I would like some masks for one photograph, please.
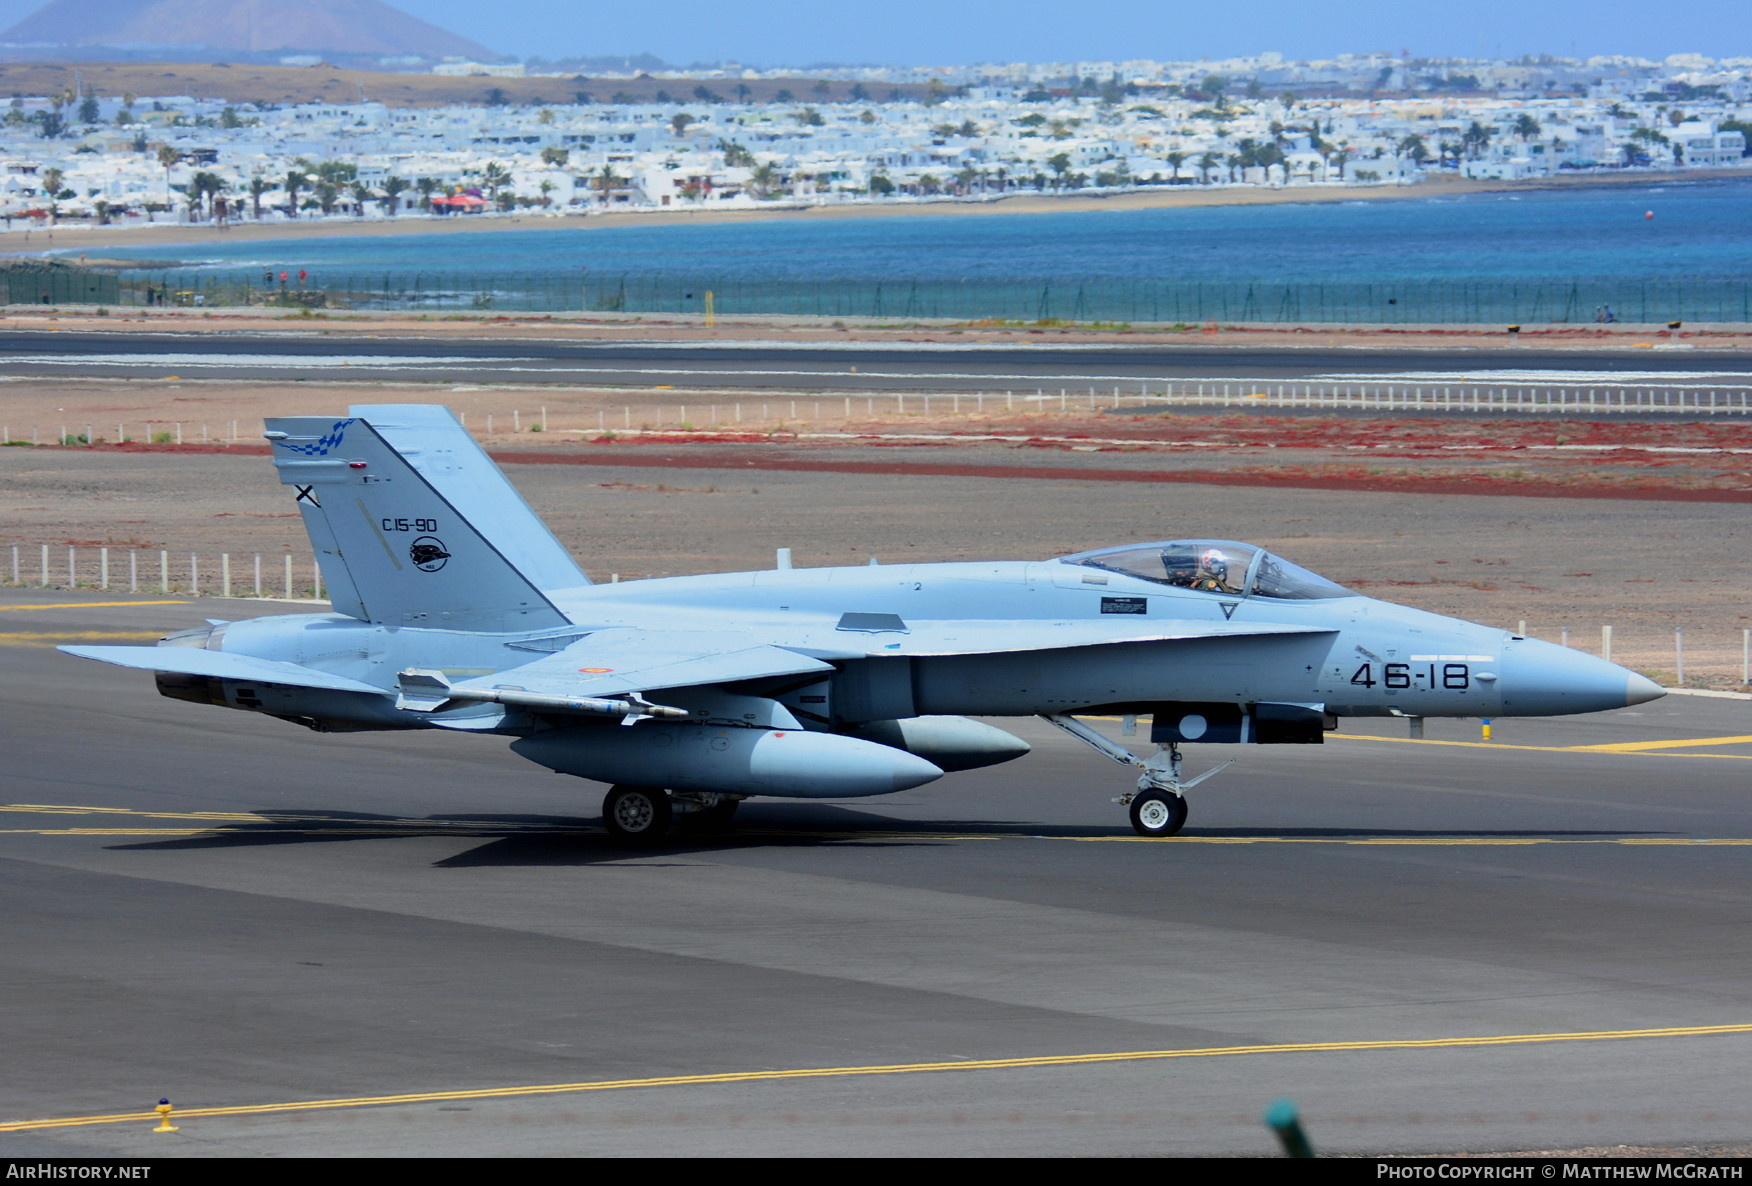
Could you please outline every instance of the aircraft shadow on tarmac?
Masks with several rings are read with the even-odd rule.
[[[178,850],[439,837],[478,838],[484,843],[434,863],[438,867],[582,865],[670,854],[849,844],[885,847],[948,843],[964,839],[1131,840],[1137,837],[1109,826],[1042,825],[973,820],[905,821],[827,804],[744,811],[729,831],[704,833],[681,826],[663,843],[633,850],[612,843],[597,818],[515,814],[472,814],[414,818],[335,811],[276,810],[259,812],[259,820],[226,823],[196,834],[108,846],[117,850]],[[1239,827],[1235,828],[1189,828],[1181,835],[1192,841],[1304,841],[1497,842],[1645,838],[1661,835],[1642,831],[1594,830],[1483,830]]]

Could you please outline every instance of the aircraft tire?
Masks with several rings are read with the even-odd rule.
[[[668,795],[662,788],[618,785],[611,788],[605,797],[602,812],[604,825],[612,842],[633,848],[661,843],[669,832],[674,810]]]
[[[1132,826],[1139,835],[1152,838],[1174,836],[1184,825],[1189,810],[1183,796],[1153,790],[1137,795],[1132,801],[1129,809]]]

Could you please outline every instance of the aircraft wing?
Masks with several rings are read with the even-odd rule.
[[[128,646],[60,646],[60,650],[75,656],[93,659],[130,668],[319,689],[386,694],[386,690],[363,682],[323,672],[295,663],[257,658],[244,655],[182,647]]]
[[[760,644],[738,645],[736,635],[723,632],[656,631],[631,628],[610,628],[596,631],[557,652],[524,665],[455,684],[457,688],[487,690],[512,686],[523,691],[572,696],[599,697],[658,689],[726,683],[772,676],[832,671],[832,664],[776,646]]]
[[[1332,628],[1260,623],[1215,622],[1204,620],[1135,619],[1129,622],[1093,621],[936,620],[904,623],[896,616],[891,625],[871,620],[893,615],[846,615],[858,623],[833,630],[833,645],[840,650],[855,647],[867,655],[922,656],[985,654],[1064,649],[1147,642],[1336,633]]]

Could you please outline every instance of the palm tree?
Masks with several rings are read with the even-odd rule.
[[[757,197],[766,198],[779,188],[777,171],[770,162],[760,164],[752,170],[749,183]]]
[[[487,189],[489,200],[495,199],[499,190],[509,183],[511,178],[508,170],[496,161],[490,161],[481,172],[483,186]]]
[[[1538,120],[1531,115],[1523,113],[1516,118],[1513,127],[1515,134],[1519,136],[1524,144],[1543,130]]]
[[[248,186],[248,191],[251,197],[253,217],[259,221],[261,217],[261,197],[272,188],[272,184],[263,176],[256,174],[251,177]]]
[[[357,217],[363,217],[365,206],[372,196],[370,188],[362,183],[355,183],[351,188],[352,195],[355,201],[355,213]]]
[[[1469,126],[1462,135],[1461,145],[1467,156],[1472,159],[1477,159],[1488,145],[1493,135],[1493,131],[1475,120]]]
[[[1197,167],[1200,172],[1201,184],[1209,184],[1209,173],[1221,163],[1221,158],[1217,153],[1207,152],[1200,156],[1197,162]]]
[[[1172,151],[1166,154],[1164,158],[1170,163],[1172,170],[1171,180],[1177,183],[1179,167],[1190,157],[1188,153],[1181,151]]]
[[[214,173],[203,171],[196,174],[190,184],[190,190],[196,197],[198,203],[205,198],[209,212],[213,212],[215,199],[230,187],[225,180]]]
[[[422,176],[416,180],[415,187],[421,196],[420,204],[422,209],[429,212],[433,196],[441,186],[436,178],[428,176]]]
[[[340,193],[339,188],[332,182],[324,180],[317,182],[313,190],[313,195],[318,206],[325,216],[332,213]]]
[[[157,164],[166,171],[166,196],[167,204],[170,200],[170,171],[181,159],[181,152],[168,145],[161,145],[157,151],[156,156]]]
[[[400,195],[408,189],[409,184],[405,179],[392,175],[384,180],[382,187],[387,216],[393,218],[397,212]]]
[[[310,185],[310,176],[299,168],[288,171],[283,181],[283,185],[288,194],[288,201],[287,205],[289,217],[296,218],[299,207],[298,200],[298,192]]]
[[[1273,165],[1280,166],[1283,181],[1288,182],[1288,166],[1285,154],[1280,144],[1276,142],[1268,142],[1257,149],[1254,157],[1263,170],[1266,183],[1270,184],[1270,170]]]
[[[41,176],[43,193],[48,197],[53,198],[58,197],[63,187],[64,174],[60,168],[50,167],[43,170]]]

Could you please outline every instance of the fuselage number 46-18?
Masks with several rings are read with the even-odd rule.
[[[1365,662],[1351,675],[1350,684],[1372,688],[1379,684],[1388,689],[1406,689],[1416,687],[1457,691],[1464,691],[1470,689],[1471,679],[1469,665],[1464,663],[1446,663],[1416,664],[1393,662],[1380,664],[1380,679],[1376,678],[1376,664]]]

